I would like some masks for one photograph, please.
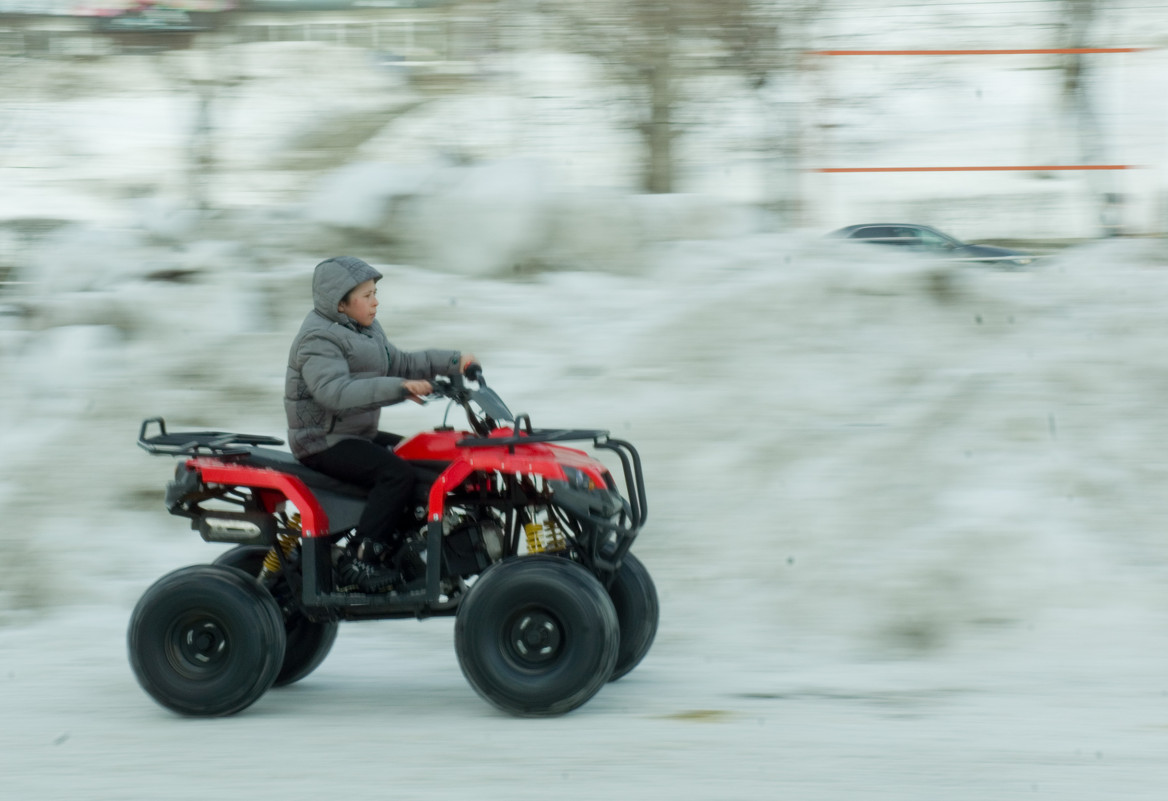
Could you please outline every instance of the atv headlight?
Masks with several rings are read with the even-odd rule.
[[[597,488],[594,480],[588,474],[577,468],[566,466],[562,467],[568,486],[574,489],[585,491],[592,491]]]

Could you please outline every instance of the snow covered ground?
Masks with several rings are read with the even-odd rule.
[[[373,188],[346,171],[310,175],[260,168],[263,140],[232,138],[215,197],[233,216],[199,220],[167,197],[140,190],[177,174],[183,102],[146,82],[139,93],[46,103],[24,94],[7,107],[0,254],[11,269],[0,300],[0,764],[7,799],[315,798],[319,797],[649,799],[1159,799],[1168,783],[1168,552],[1160,480],[1168,478],[1164,298],[1168,288],[1168,249],[1162,239],[1114,240],[1069,249],[1017,274],[937,263],[820,239],[815,231],[761,232],[741,210],[697,199],[567,193],[528,161],[464,167],[419,157]],[[346,624],[331,657],[310,677],[228,720],[182,720],[159,708],[136,686],[125,656],[125,623],[140,593],[170,568],[210,560],[218,552],[161,507],[171,463],[133,445],[141,419],[280,435],[284,352],[306,308],[312,265],[341,246],[383,267],[381,321],[399,346],[473,348],[502,397],[540,425],[605,427],[638,445],[646,464],[650,518],[636,550],[656,579],[662,603],[661,633],[643,665],[572,714],[553,720],[512,720],[481,702],[458,672],[449,620]],[[240,104],[233,125],[284,124],[266,163],[318,139],[284,107]],[[418,263],[386,263],[387,243],[369,235],[386,221],[412,220]],[[441,407],[388,409],[385,425],[403,432],[437,424]],[[333,99],[317,83],[302,90],[334,109],[368,113],[386,98],[373,92]],[[370,140],[360,157],[422,148],[426,124],[396,138]],[[340,235],[327,218],[339,186],[355,230]],[[572,247],[532,246],[547,231],[571,218]],[[104,120],[103,136],[84,136],[76,120]],[[415,184],[425,167],[426,191],[385,191]],[[442,193],[461,203],[442,220]],[[499,199],[493,217],[474,196]],[[480,255],[461,271],[459,253]],[[115,158],[131,144],[139,159]]]

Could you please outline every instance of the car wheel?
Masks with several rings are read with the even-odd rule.
[[[273,685],[283,660],[285,640],[280,612],[272,596],[251,577],[232,567],[200,565],[184,568],[162,577],[145,592],[132,613],[128,635],[130,663],[139,683],[159,704],[183,715],[218,716],[236,713],[251,705]]]
[[[464,674],[479,695],[498,708],[519,716],[548,716],[566,713],[588,701],[609,679],[616,661],[620,638],[616,612],[606,590],[591,573],[578,564],[557,557],[535,556],[509,559],[490,567],[475,583],[460,606],[455,625],[456,652]]]
[[[649,651],[657,632],[659,617],[659,604],[654,582],[644,566],[632,553],[624,555],[621,565],[608,589],[615,608],[619,627],[620,642],[616,663],[610,681],[616,681],[634,669]]]
[[[304,678],[320,666],[332,648],[338,635],[339,625],[337,621],[313,621],[303,615],[295,605],[288,582],[282,577],[271,590],[282,613],[286,642],[283,663],[274,683],[277,687],[289,685]],[[213,564],[235,567],[252,576],[258,576],[269,548],[265,546],[240,545],[227,551],[214,560]]]

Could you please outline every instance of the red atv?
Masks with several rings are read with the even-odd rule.
[[[228,715],[248,707],[270,688],[301,680],[322,663],[335,641],[340,620],[455,616],[455,649],[465,677],[482,697],[507,713],[531,716],[562,714],[584,704],[605,684],[630,672],[648,652],[658,627],[658,602],[654,584],[641,562],[628,551],[648,515],[641,463],[634,446],[598,430],[533,429],[528,415],[513,416],[473,365],[467,378],[436,379],[434,394],[465,410],[471,431],[442,426],[397,443],[394,451],[412,463],[419,478],[413,506],[416,526],[399,553],[402,584],[385,593],[364,593],[340,584],[335,569],[363,509],[366,492],[302,466],[275,438],[215,431],[168,432],[162,418],[144,420],[137,441],[147,452],[181,457],[164,499],[169,513],[187,518],[206,541],[237,544],[209,565],[188,566],[160,578],[142,597],[133,612],[128,632],[130,661],[141,686],[160,704],[185,715]],[[583,451],[561,444],[580,440],[617,455],[626,496],[603,463]]]

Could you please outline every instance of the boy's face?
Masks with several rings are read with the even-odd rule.
[[[346,315],[363,327],[371,326],[376,316],[378,305],[376,285],[375,281],[371,279],[355,287],[349,294],[347,302],[343,300],[338,307],[338,311]]]

